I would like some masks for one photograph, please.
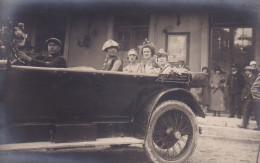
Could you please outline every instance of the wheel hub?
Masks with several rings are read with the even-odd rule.
[[[175,132],[174,133],[175,138],[179,140],[180,138],[181,140],[181,133],[177,131]]]

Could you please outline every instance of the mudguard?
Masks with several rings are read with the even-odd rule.
[[[138,129],[136,131],[138,132],[136,136],[139,137],[143,138],[144,135],[145,137],[146,130],[152,114],[155,109],[161,102],[169,100],[177,100],[182,102],[189,106],[197,117],[198,116],[205,118],[205,115],[199,104],[195,98],[190,92],[185,89],[181,88],[173,88],[171,89],[164,89],[153,93],[147,98],[145,100],[141,105],[139,109],[139,110],[134,117],[133,122]]]

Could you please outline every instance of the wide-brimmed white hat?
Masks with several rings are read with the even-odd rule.
[[[119,44],[115,41],[110,39],[108,40],[104,43],[104,44],[102,48],[102,51],[107,51],[105,50],[111,47],[117,47],[119,50]]]

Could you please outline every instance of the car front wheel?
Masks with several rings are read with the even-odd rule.
[[[179,163],[185,161],[193,152],[197,144],[198,128],[196,118],[194,114],[190,108],[185,104],[179,101],[172,100],[163,102],[156,108],[152,114],[145,139],[144,148],[148,156],[153,162],[168,163]]]

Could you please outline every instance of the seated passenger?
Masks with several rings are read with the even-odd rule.
[[[138,54],[136,50],[134,49],[130,49],[128,52],[128,56],[127,58],[129,62],[129,65],[126,66],[123,70],[123,71],[133,73],[137,73],[138,69],[140,65],[137,60],[138,60]]]
[[[159,70],[159,74],[168,74],[170,73],[172,69],[170,64],[168,63],[167,62],[168,58],[168,54],[163,50],[160,50],[158,53],[157,57],[157,61],[160,67]]]
[[[105,42],[103,46],[102,51],[106,52],[106,57],[103,68],[102,70],[111,71],[122,71],[123,69],[123,64],[122,59],[121,61],[117,55],[117,52],[119,48],[119,44],[116,42],[112,40],[109,40]]]
[[[62,56],[61,52],[61,48],[62,44],[60,40],[56,38],[50,38],[46,40],[48,51],[47,56],[46,54],[42,54],[34,58],[33,58],[29,56],[25,53],[21,51],[19,52],[18,53],[18,57],[23,61],[27,62],[27,65],[33,66],[46,67],[53,67],[66,68],[66,59]]]
[[[156,68],[159,68],[158,64],[155,61],[153,56],[155,55],[155,49],[154,45],[150,42],[145,42],[143,46],[141,47],[140,52],[141,53],[143,58],[140,64],[140,66],[138,70],[139,73],[143,73],[150,74],[158,73],[158,71],[156,71]]]

